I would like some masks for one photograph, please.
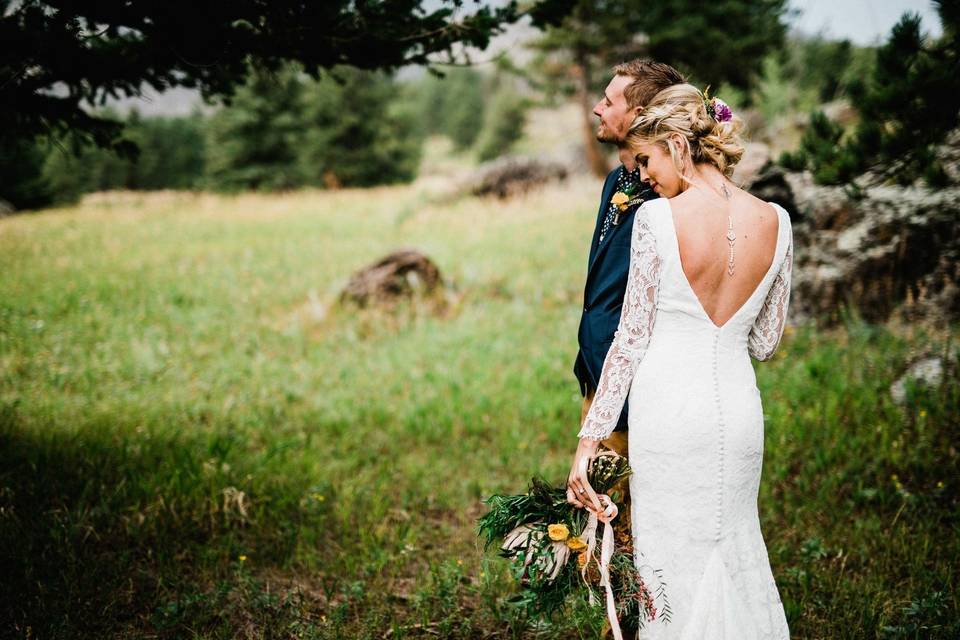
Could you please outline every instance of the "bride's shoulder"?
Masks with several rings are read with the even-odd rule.
[[[756,216],[762,219],[768,214],[772,210],[775,215],[769,224],[775,228],[778,227],[788,229],[790,228],[790,216],[786,209],[776,202],[772,201],[766,201],[742,189],[740,191],[744,199],[742,202],[748,206],[748,210],[752,210]],[[782,224],[777,224],[777,220]]]
[[[789,220],[790,218],[790,214],[783,206],[778,203],[774,201],[762,201],[766,204],[771,206],[781,215],[785,217]]]
[[[652,219],[665,214],[669,214],[670,206],[667,198],[661,197],[647,200],[642,203],[638,209],[637,214],[643,217]]]
[[[641,237],[646,237],[654,243],[659,253],[663,247],[668,246],[669,234],[672,227],[672,219],[667,199],[661,197],[644,202],[638,209],[635,215],[634,226],[634,238]]]
[[[772,201],[761,201],[764,205],[772,208],[777,215],[780,223],[779,227],[786,232],[792,232],[791,215],[783,206],[776,202]]]
[[[648,200],[642,203],[637,210],[635,216],[635,226],[638,224],[648,228],[656,232],[666,218],[670,213],[669,204],[666,198],[660,197],[654,199]]]

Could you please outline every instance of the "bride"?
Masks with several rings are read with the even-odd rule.
[[[567,501],[579,507],[601,511],[579,463],[595,455],[600,442],[612,433],[626,398],[629,402],[628,447],[635,563],[641,574],[662,582],[672,614],[645,624],[638,637],[689,640],[749,640],[789,638],[788,627],[760,528],[757,505],[764,441],[763,411],[750,356],[763,361],[773,356],[782,335],[789,297],[793,244],[789,214],[777,204],[764,202],[735,186],[728,178],[744,150],[738,135],[740,122],[720,100],[707,100],[695,87],[684,83],[661,91],[636,118],[626,139],[642,173],[661,198],[644,203],[635,214],[628,281],[619,326],[603,366],[595,397],[578,434],[580,438],[567,484]]]

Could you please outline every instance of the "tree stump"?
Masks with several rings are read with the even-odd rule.
[[[564,181],[567,177],[567,169],[559,163],[518,156],[510,156],[482,165],[478,168],[472,180],[471,193],[476,196],[493,196],[504,199],[528,192],[532,189],[539,188],[551,182]]]
[[[414,249],[401,249],[384,257],[375,263],[359,270],[353,274],[340,296],[341,302],[351,302],[361,307],[389,305],[403,298],[412,298],[419,295],[431,295],[444,285],[438,268],[427,256]]]

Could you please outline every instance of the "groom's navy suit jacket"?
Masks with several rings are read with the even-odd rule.
[[[578,334],[579,349],[574,366],[574,372],[580,384],[582,394],[586,396],[588,389],[596,390],[603,363],[619,324],[628,275],[634,214],[639,204],[633,206],[620,214],[619,225],[611,225],[602,242],[597,245],[604,221],[622,166],[609,173],[605,181],[589,255],[587,276],[584,292],[584,302]],[[643,182],[640,188],[634,195],[652,199],[658,196]],[[627,430],[627,408],[625,404],[615,431]]]

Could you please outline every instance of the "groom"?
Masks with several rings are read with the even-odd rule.
[[[649,60],[637,59],[614,66],[614,75],[592,113],[601,119],[596,134],[598,141],[617,145],[622,164],[609,173],[604,184],[596,225],[590,247],[583,310],[578,333],[579,349],[573,369],[584,397],[580,422],[581,426],[593,401],[604,360],[618,326],[627,282],[634,213],[641,203],[637,200],[658,197],[642,180],[634,159],[625,147],[625,137],[635,117],[658,92],[672,85],[685,82],[683,76],[671,66]],[[623,456],[627,455],[627,407],[625,403],[616,429],[602,444]],[[634,205],[621,209],[624,193]]]

